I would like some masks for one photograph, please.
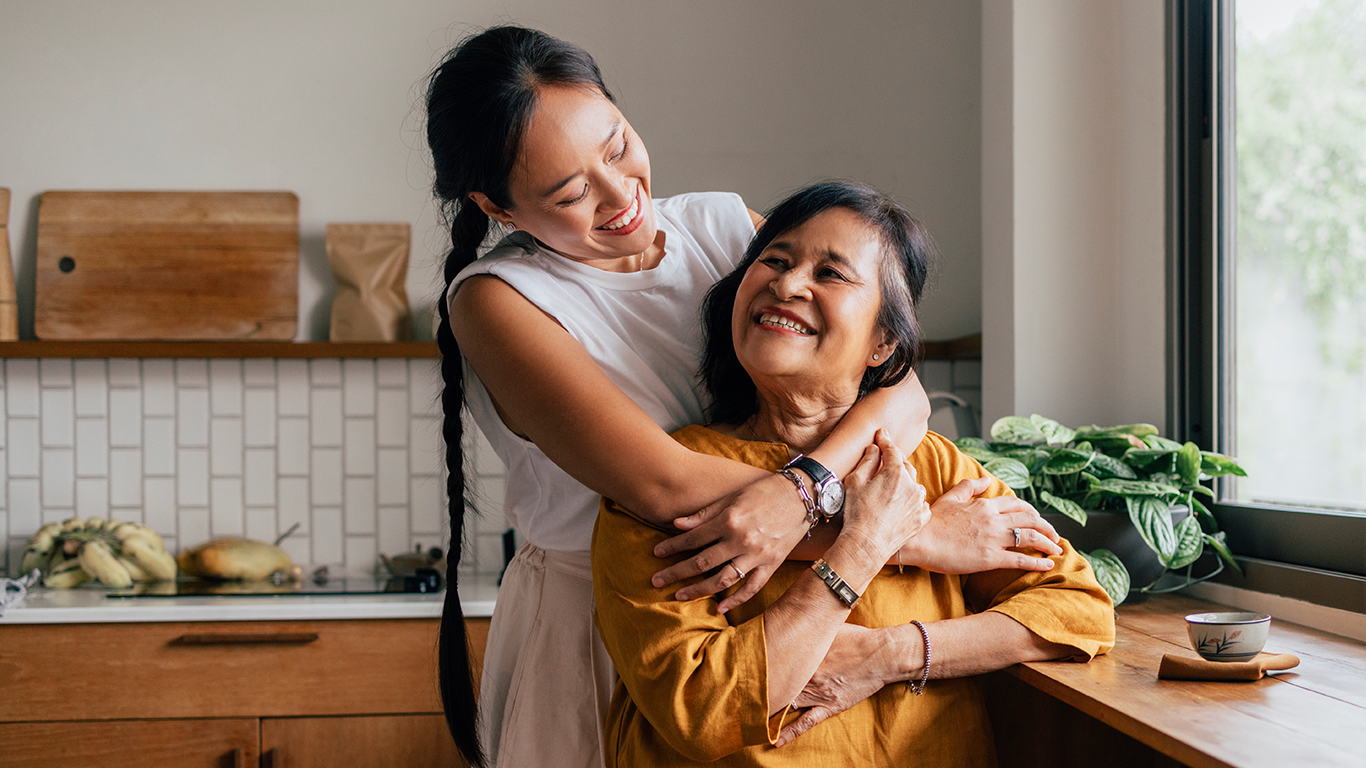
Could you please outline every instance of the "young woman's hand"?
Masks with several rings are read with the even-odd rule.
[[[705,573],[721,566],[718,572],[705,580],[679,589],[674,596],[680,601],[720,593],[744,578],[744,584],[719,604],[721,614],[747,601],[761,589],[807,533],[806,512],[795,486],[785,476],[774,474],[731,494],[693,515],[677,519],[674,524],[685,532],[656,545],[655,556],[666,557],[685,551],[700,550],[695,555],[660,571],[652,577],[652,584],[657,588]]]
[[[1046,557],[1038,557],[1018,550],[1033,550],[1046,556],[1062,554],[1062,549],[1055,543],[1061,538],[1030,504],[1014,496],[984,498],[980,496],[991,484],[991,477],[964,480],[937,499],[931,507],[932,518],[919,535],[907,542],[900,552],[904,563],[938,573],[966,574],[999,569],[1045,571],[1053,568],[1053,561]],[[1015,534],[1019,530],[1018,549]]]

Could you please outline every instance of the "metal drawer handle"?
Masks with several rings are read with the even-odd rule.
[[[307,644],[318,640],[320,636],[315,632],[280,632],[278,633],[214,633],[181,635],[170,643],[174,645],[236,645],[259,644]]]

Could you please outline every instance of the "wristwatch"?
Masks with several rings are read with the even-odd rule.
[[[817,461],[803,455],[799,455],[788,463],[784,468],[801,470],[811,477],[814,484],[817,508],[826,520],[841,514],[845,497],[845,491],[842,481]]]

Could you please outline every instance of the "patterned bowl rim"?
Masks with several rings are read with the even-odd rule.
[[[1248,625],[1269,622],[1270,618],[1269,614],[1252,612],[1209,612],[1185,615],[1185,621],[1189,624],[1207,626],[1230,625]]]

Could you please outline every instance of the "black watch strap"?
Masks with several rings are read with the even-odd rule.
[[[819,487],[833,479],[834,475],[819,462],[804,455],[799,455],[786,464],[786,468],[797,469],[807,473],[812,479],[815,486]]]

